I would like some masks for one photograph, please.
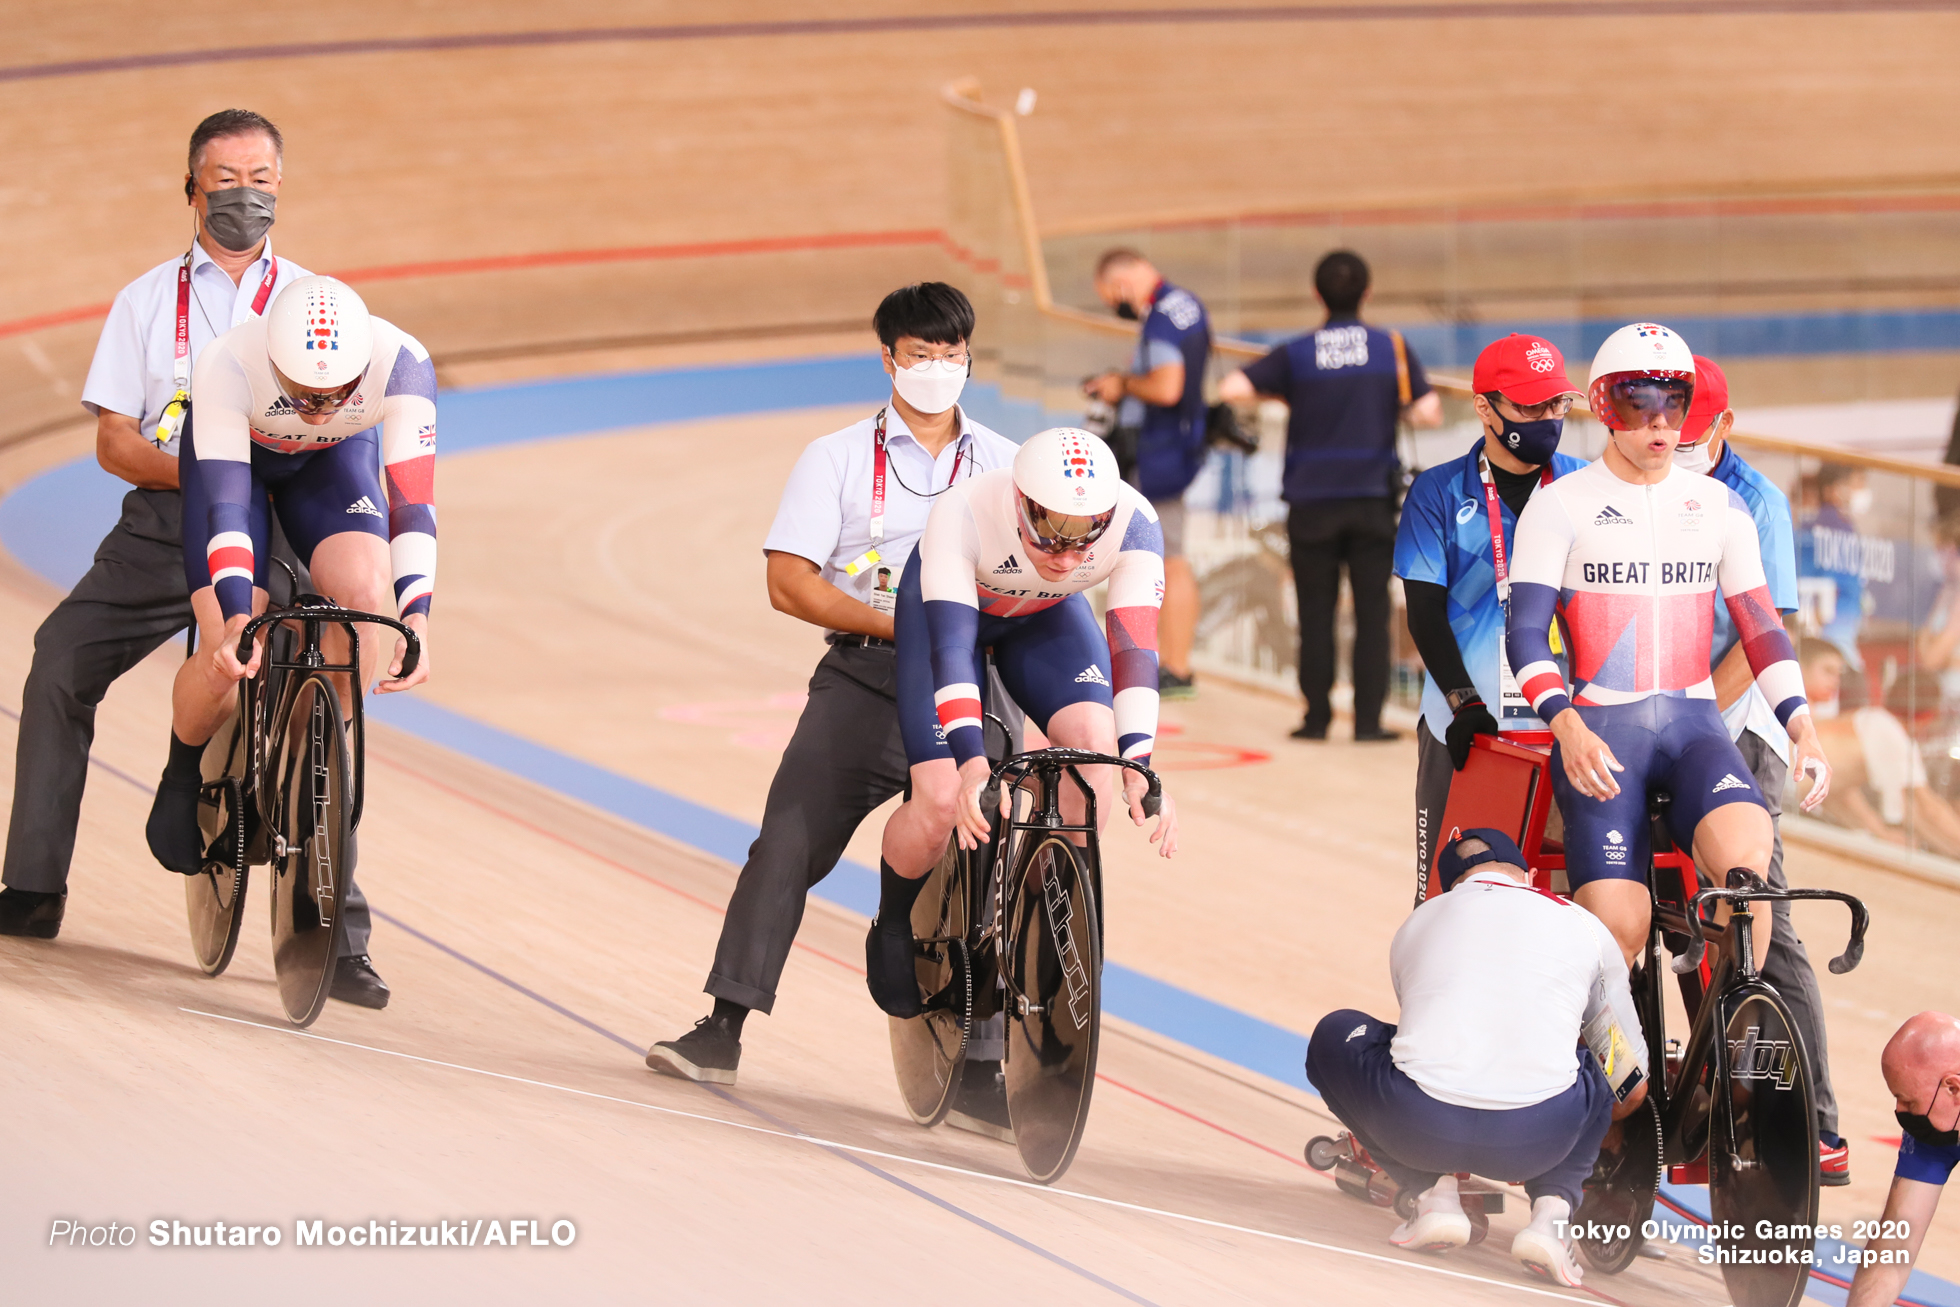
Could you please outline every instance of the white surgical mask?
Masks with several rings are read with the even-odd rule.
[[[1873,504],[1874,492],[1868,485],[1854,490],[1850,493],[1848,506],[1850,514],[1854,516],[1862,516],[1870,511]]]
[[[928,359],[911,368],[897,367],[893,374],[893,385],[898,395],[920,413],[929,415],[943,413],[958,401],[967,379],[967,366],[949,361]]]
[[[1838,717],[1840,712],[1840,699],[1834,697],[1830,700],[1820,701],[1812,701],[1808,705],[1813,718],[1820,720],[1832,719]]]
[[[1674,462],[1676,466],[1688,472],[1705,475],[1710,473],[1713,462],[1709,454],[1710,441],[1705,439],[1693,445],[1678,445],[1674,453]]]

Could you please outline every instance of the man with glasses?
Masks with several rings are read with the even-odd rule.
[[[1156,629],[1163,588],[1162,535],[1149,500],[1120,478],[1115,455],[1103,441],[1086,431],[1058,427],[1029,438],[1011,465],[957,485],[934,509],[899,588],[897,674],[900,721],[911,778],[911,796],[884,827],[880,907],[866,940],[867,985],[882,1011],[901,1018],[921,1013],[910,912],[927,875],[955,836],[969,850],[990,838],[978,797],[990,776],[981,706],[982,652],[988,649],[1007,692],[1054,744],[1149,763],[1158,715]],[[1142,805],[1146,783],[1136,772],[1122,768],[1123,806],[1139,827],[1147,821]],[[1101,820],[1112,810],[1114,767],[1085,767]],[[1167,794],[1151,839],[1165,858],[1176,850],[1176,814]],[[1106,639],[1083,592],[1108,580]],[[1082,824],[1085,803],[1074,787],[1064,787],[1061,802],[1065,822]]]
[[[1594,359],[1589,392],[1593,412],[1609,430],[1603,458],[1543,488],[1525,507],[1517,526],[1505,649],[1524,698],[1555,735],[1550,781],[1564,821],[1565,867],[1574,898],[1612,929],[1631,967],[1650,940],[1648,800],[1653,789],[1671,794],[1666,816],[1674,839],[1719,886],[1733,869],[1766,875],[1775,835],[1765,801],[1717,710],[1709,658],[1717,587],[1723,596],[1758,686],[1792,740],[1792,768],[1814,776],[1803,806],[1813,808],[1828,792],[1829,772],[1805,699],[1798,665],[1765,580],[1755,523],[1740,499],[1723,485],[1675,466],[1674,455],[1695,388],[1695,363],[1685,343],[1665,326],[1638,322],[1612,334]],[[1555,611],[1570,653],[1570,685],[1549,644]],[[1759,968],[1771,940],[1765,931],[1756,941]]]
[[[0,912],[0,934],[55,938],[61,925],[97,707],[115,680],[193,622],[183,579],[179,450],[189,426],[188,402],[192,369],[210,341],[265,310],[274,295],[308,272],[273,250],[269,237],[282,175],[282,137],[273,122],[248,110],[229,109],[205,117],[191,135],[184,188],[195,234],[189,248],[146,272],[115,296],[81,396],[97,423],[96,454],[102,468],[133,486],[123,500],[121,518],[96,549],[93,566],[36,632],[34,660],[24,686]]]
[[[779,611],[823,629],[829,647],[809,682],[809,698],[771,784],[760,830],[732,894],[707,984],[714,1008],[689,1033],[653,1045],[646,1058],[650,1069],[698,1081],[735,1084],[744,1022],[751,1010],[771,1011],[810,888],[830,874],[864,817],[903,789],[908,778],[897,707],[892,569],[903,569],[937,499],[982,473],[1010,465],[1016,446],[968,417],[957,403],[969,373],[974,311],[965,294],[945,283],[921,283],[895,290],[880,303],[873,320],[893,394],[875,414],[808,445],[791,473],[764,546],[770,603]]]
[[[1422,899],[1453,778],[1467,763],[1474,737],[1509,730],[1543,730],[1520,691],[1502,649],[1511,545],[1518,517],[1537,488],[1583,466],[1583,460],[1557,453],[1565,417],[1581,391],[1567,378],[1565,361],[1556,346],[1541,337],[1514,333],[1485,347],[1473,367],[1474,408],[1482,427],[1482,438],[1464,456],[1425,471],[1413,483],[1403,507],[1395,546],[1395,571],[1404,581],[1408,627],[1425,668],[1416,787],[1416,898]]]
[[[215,340],[198,361],[191,384],[196,424],[183,441],[183,571],[198,625],[199,649],[179,669],[173,693],[172,741],[147,829],[150,850],[166,868],[188,875],[200,871],[199,796],[203,748],[233,709],[236,682],[257,671],[265,650],[262,640],[245,663],[235,656],[243,627],[267,606],[267,540],[273,511],[318,590],[351,610],[398,614],[422,641],[422,656],[411,676],[398,676],[407,643],[397,635],[381,693],[404,691],[427,680],[432,662],[427,625],[437,561],[433,480],[436,435],[435,374],[428,353],[415,339],[383,319],[371,318],[358,294],[330,277],[298,279],[274,299],[265,317],[252,319]],[[379,627],[361,632],[361,684],[372,684],[384,645]],[[360,973],[387,998],[362,949],[342,956],[339,971]]]

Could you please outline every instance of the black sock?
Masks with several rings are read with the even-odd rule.
[[[165,778],[183,781],[201,781],[202,761],[205,744],[184,744],[172,731],[169,756],[164,773]]]
[[[926,877],[908,878],[899,875],[881,858],[880,869],[881,893],[879,914],[880,928],[894,934],[904,933],[909,935],[911,930],[910,918],[911,910],[925,882]]]
[[[715,1022],[726,1025],[731,1034],[740,1039],[743,1023],[750,1009],[742,1004],[718,997],[715,1001],[711,1017]]]

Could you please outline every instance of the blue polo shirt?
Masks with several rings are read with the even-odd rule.
[[[1708,475],[1733,490],[1749,509],[1756,526],[1767,587],[1775,607],[1784,615],[1798,610],[1797,567],[1792,514],[1785,492],[1740,456],[1732,440]],[[1752,730],[1788,762],[1788,737],[1754,684],[1723,715],[1733,739],[1745,729]],[[1711,670],[1727,657],[1739,638],[1728,609],[1718,588],[1711,651]]]
[[[1945,1185],[1956,1165],[1960,1163],[1960,1147],[1925,1144],[1908,1135],[1902,1135],[1895,1171],[1896,1176],[1935,1185]]]
[[[1494,715],[1501,711],[1500,645],[1504,637],[1505,616],[1498,600],[1487,505],[1479,470],[1480,438],[1465,456],[1423,471],[1415,480],[1403,505],[1394,555],[1394,572],[1404,579],[1444,586],[1448,592],[1448,618],[1465,666],[1479,694]],[[1442,741],[1452,718],[1442,689],[1425,673],[1421,715],[1432,735]],[[1498,509],[1508,558],[1516,527],[1515,515],[1499,498]],[[1584,460],[1555,453],[1551,466],[1555,479],[1585,466]],[[1528,725],[1535,729],[1540,725],[1534,717]]]
[[[1396,430],[1401,408],[1394,345],[1389,331],[1363,325],[1355,316],[1331,317],[1321,330],[1286,342],[1243,370],[1257,392],[1285,399],[1290,410],[1282,496],[1290,505],[1325,500],[1392,497],[1397,488]],[[1414,350],[1406,348],[1411,402],[1432,390]]]
[[[1796,572],[1817,595],[1819,635],[1837,648],[1851,669],[1864,669],[1857,639],[1864,617],[1865,579],[1865,541],[1854,523],[1835,506],[1827,503],[1796,534]]]
[[[1138,427],[1137,486],[1151,500],[1179,498],[1202,469],[1206,456],[1206,409],[1204,383],[1213,338],[1206,310],[1196,296],[1166,281],[1160,281],[1141,328],[1131,371],[1141,376],[1169,363],[1184,363],[1184,390],[1178,402],[1170,406],[1149,405],[1133,396],[1125,397],[1119,412],[1120,424]]]

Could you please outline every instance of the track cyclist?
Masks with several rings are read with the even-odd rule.
[[[1157,620],[1164,588],[1161,527],[1147,499],[1120,479],[1114,454],[1102,440],[1084,431],[1059,427],[1034,435],[1018,451],[1012,465],[960,482],[940,498],[901,580],[896,606],[897,690],[901,728],[910,767],[911,795],[886,824],[882,844],[880,909],[867,938],[867,983],[880,1008],[896,1017],[914,1016],[921,1010],[913,962],[911,905],[957,829],[962,848],[973,849],[990,837],[978,798],[989,776],[980,697],[982,651],[991,647],[1001,682],[1053,743],[1149,763],[1158,718]],[[1167,858],[1177,850],[1177,822],[1167,794],[1151,840]],[[1085,768],[1102,820],[1111,809],[1112,767]],[[1124,770],[1124,801],[1135,824],[1143,826],[1144,779]],[[1085,591],[1108,579],[1107,638],[1098,630]],[[1066,785],[1061,799],[1066,820],[1083,821],[1082,796]]]
[[[1758,687],[1792,738],[1791,771],[1814,777],[1802,805],[1812,810],[1827,794],[1830,774],[1805,699],[1794,653],[1767,588],[1754,520],[1740,498],[1724,484],[1676,465],[1674,454],[1694,394],[1695,362],[1687,345],[1667,327],[1639,322],[1612,333],[1594,358],[1588,387],[1592,410],[1609,432],[1602,458],[1540,490],[1528,503],[1517,526],[1506,649],[1526,700],[1555,735],[1551,783],[1565,824],[1566,871],[1575,898],[1609,926],[1631,966],[1650,936],[1648,795],[1658,789],[1672,796],[1666,817],[1675,840],[1719,886],[1730,868],[1767,873],[1774,834],[1763,796],[1721,719],[1709,670],[1715,593],[1719,585]],[[1573,661],[1570,693],[1551,653],[1547,632],[1557,614]],[[1755,939],[1759,967],[1772,932]]]
[[[315,276],[297,280],[277,295],[264,318],[251,319],[215,340],[198,359],[191,383],[195,424],[183,447],[184,567],[198,624],[199,652],[180,667],[174,687],[171,753],[150,819],[150,846],[162,864],[195,875],[202,852],[197,813],[202,748],[228,715],[234,683],[258,671],[264,644],[243,664],[235,656],[244,624],[266,607],[268,504],[319,591],[347,609],[398,615],[422,640],[421,660],[410,677],[398,677],[406,642],[397,636],[383,692],[407,690],[429,675],[428,616],[435,572],[435,374],[427,351],[410,335],[369,313],[359,295],[334,278]],[[381,646],[369,627],[362,641],[362,684],[372,684]]]

